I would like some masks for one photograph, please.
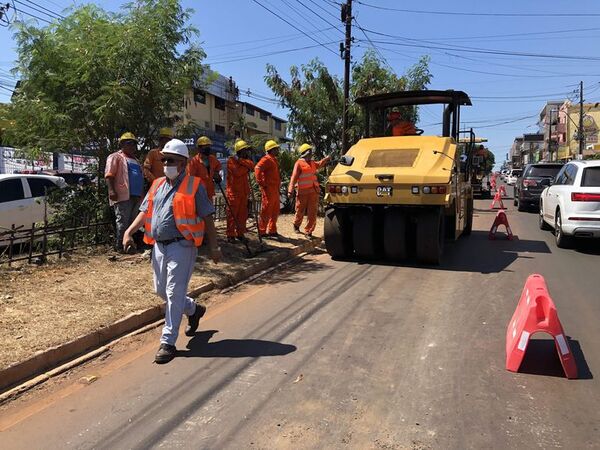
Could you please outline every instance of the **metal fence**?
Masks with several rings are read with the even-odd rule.
[[[14,262],[25,261],[39,263],[44,263],[49,255],[58,255],[60,259],[65,254],[80,248],[111,243],[114,235],[114,226],[113,222],[93,220],[77,223],[73,220],[69,223],[64,223],[60,225],[38,224],[32,224],[31,228],[17,227],[12,225],[10,229],[0,230],[0,265],[6,264],[10,267]]]

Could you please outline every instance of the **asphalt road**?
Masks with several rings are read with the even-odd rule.
[[[551,233],[538,230],[536,213],[517,213],[508,200],[510,225],[518,238],[513,241],[486,238],[494,216],[487,201],[478,201],[473,235],[447,246],[444,265],[437,268],[332,261],[326,254],[312,255],[303,262],[270,275],[220,297],[201,326],[202,332],[192,339],[179,337],[180,356],[166,366],[152,364],[157,345],[157,332],[148,334],[134,349],[120,353],[83,371],[99,378],[89,385],[68,377],[57,388],[40,392],[0,412],[0,448],[207,448],[251,449],[256,448],[456,449],[477,448],[600,448],[600,303],[600,246],[587,241],[576,249],[556,249]],[[552,342],[540,335],[530,346],[520,374],[504,370],[506,329],[526,279],[531,272],[544,275],[578,363],[581,380],[565,379]]]

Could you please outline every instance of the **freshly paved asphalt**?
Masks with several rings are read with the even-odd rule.
[[[508,200],[510,225],[518,239],[489,241],[487,235],[495,214],[489,210],[489,201],[477,201],[474,234],[447,246],[444,264],[437,268],[333,261],[326,254],[312,255],[302,262],[219,297],[195,338],[179,338],[180,356],[164,367],[152,364],[158,333],[150,333],[135,351],[120,353],[93,368],[99,380],[84,386],[68,378],[57,392],[37,394],[0,413],[0,448],[177,448],[236,449],[259,448],[454,449],[477,448],[600,448],[600,264],[600,245],[586,240],[574,249],[557,249],[551,233],[538,230],[536,213],[518,213]],[[531,343],[520,374],[505,371],[505,331],[528,275],[534,272],[544,276],[577,360],[581,379],[565,379],[552,342],[542,335]]]

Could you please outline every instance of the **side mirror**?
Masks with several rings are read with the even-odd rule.
[[[460,162],[462,163],[466,163],[468,159],[468,156],[466,154],[462,154],[460,157]]]
[[[346,166],[350,166],[352,165],[354,161],[354,156],[344,155],[342,156],[341,156],[338,162],[339,162],[339,164]]]

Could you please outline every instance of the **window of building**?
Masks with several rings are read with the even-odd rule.
[[[202,90],[198,89],[194,89],[193,94],[194,98],[194,102],[199,103],[206,104],[206,92]]]
[[[250,105],[246,105],[246,114],[253,116],[255,115],[255,109]]]
[[[266,121],[268,120],[268,116],[267,113],[260,111],[260,119]]]
[[[15,201],[24,199],[24,192],[22,182],[20,178],[15,178],[13,179],[7,179],[0,182],[0,203]]]
[[[225,127],[220,125],[215,125],[215,131],[220,134],[225,134]]]
[[[282,122],[278,120],[275,120],[274,122],[274,126],[275,130],[281,131],[282,129]]]
[[[215,107],[216,109],[225,110],[225,99],[219,97],[215,97]]]

